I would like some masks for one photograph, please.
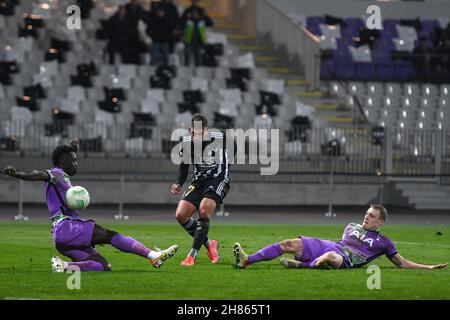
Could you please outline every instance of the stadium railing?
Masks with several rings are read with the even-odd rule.
[[[311,89],[318,89],[320,84],[320,48],[319,46],[320,40],[303,26],[297,24],[285,13],[279,9],[268,0],[257,1],[257,29],[260,34],[269,34],[272,40],[276,46],[286,48],[288,54],[292,56],[298,56],[302,68],[307,81],[309,81]]]
[[[287,174],[332,172],[345,174],[416,175],[443,175],[450,174],[450,129],[426,129],[372,127],[367,125],[356,126],[296,125],[292,124],[280,126],[273,125],[266,128],[278,129],[278,135],[271,139],[269,131],[267,138],[248,139],[251,135],[247,128],[242,128],[245,135],[245,164],[235,166],[235,172],[258,172],[262,164],[260,153],[263,148],[267,148],[267,157],[273,161],[279,160],[279,171]],[[148,125],[137,127],[130,124],[109,124],[101,123],[70,125],[56,122],[50,127],[43,122],[0,121],[0,166],[5,166],[10,162],[19,163],[24,167],[32,167],[36,164],[41,164],[45,167],[54,148],[58,145],[69,142],[71,138],[78,137],[82,140],[80,154],[89,172],[123,172],[136,171],[144,173],[172,172],[175,167],[170,160],[170,155],[178,141],[171,141],[172,132],[177,127],[166,125]],[[276,143],[278,147],[273,149],[277,154],[271,154],[271,149]],[[254,158],[250,157],[249,150],[255,150]],[[244,145],[240,144],[238,150],[243,150]]]

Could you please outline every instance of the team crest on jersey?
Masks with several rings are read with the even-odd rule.
[[[63,178],[65,183],[67,183],[70,187],[71,185],[70,178],[65,174],[64,173]]]
[[[208,166],[213,166],[217,165],[216,157],[217,155],[220,151],[218,148],[214,148],[210,150],[207,150],[206,154],[203,160],[204,164]]]

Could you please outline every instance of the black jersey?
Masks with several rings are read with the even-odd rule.
[[[191,136],[184,137],[179,152],[181,157],[190,157],[190,161],[193,165],[193,172],[192,177],[194,181],[202,179],[220,179],[229,182],[229,168],[230,166],[229,157],[226,146],[226,137],[224,133],[220,131],[210,131],[209,135],[210,139],[202,142],[201,149],[195,150],[193,141]],[[180,166],[178,181],[179,185],[183,185],[187,177],[189,169],[189,163],[183,163]]]

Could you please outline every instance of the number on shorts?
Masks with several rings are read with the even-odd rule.
[[[190,185],[186,191],[184,195],[184,197],[186,197],[195,190],[195,186],[191,185]]]

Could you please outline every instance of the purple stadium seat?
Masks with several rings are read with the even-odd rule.
[[[351,27],[358,28],[363,27],[365,26],[364,21],[360,18],[347,18],[346,20],[345,18],[345,22],[347,26],[347,27]]]
[[[334,74],[336,73],[335,70],[335,60],[330,59],[328,60],[322,61],[321,66],[320,72],[320,76],[322,80],[330,80],[335,79]]]
[[[355,65],[352,61],[350,57],[342,59],[340,59],[335,61],[336,63],[336,75],[340,78],[338,79],[346,80],[350,80],[354,79],[355,75]]]
[[[399,20],[395,19],[387,19],[383,21],[383,33],[385,33],[391,37],[396,38],[398,37],[397,27],[395,27],[399,24]]]
[[[373,80],[375,75],[373,63],[355,63],[355,72],[356,70],[355,78],[358,80],[366,81],[371,80]]]
[[[425,36],[430,39],[429,40],[433,42],[437,40],[436,29],[440,29],[440,25],[438,21],[436,20],[424,20],[426,21],[422,21],[422,29],[419,33],[420,36]]]
[[[322,33],[320,29],[320,24],[324,24],[325,22],[325,18],[323,17],[308,17],[307,20],[307,26],[308,30],[314,34],[319,36],[323,34]]]
[[[411,63],[407,61],[401,60],[397,60],[395,63],[395,77],[400,81],[409,81],[414,80],[415,74],[414,69]]]
[[[365,26],[364,20],[359,18],[345,18],[346,26],[341,29],[341,38],[337,40],[337,50],[330,50],[330,59],[322,61],[321,78],[326,80],[331,79],[373,81],[411,81],[416,78],[415,71],[410,61],[402,60],[401,59],[393,60],[390,53],[396,49],[393,39],[399,37],[396,26],[400,24],[400,19],[387,19],[383,21],[383,30],[381,31],[380,38],[376,40],[372,48],[373,63],[361,63],[353,61],[348,47],[355,45],[353,38],[359,36],[359,30]],[[422,30],[419,31],[419,37],[426,37],[431,47],[436,39],[436,28],[440,28],[437,20],[426,20],[422,22]],[[324,17],[308,17],[307,22],[308,28],[314,33],[320,35],[321,33],[319,25],[326,22]]]

